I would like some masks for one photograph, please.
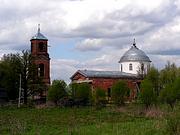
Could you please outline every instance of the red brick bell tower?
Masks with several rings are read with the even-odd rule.
[[[33,58],[33,60],[38,69],[38,70],[37,74],[42,78],[44,83],[48,86],[50,85],[50,60],[48,52],[48,40],[44,35],[40,33],[40,25],[38,25],[38,29],[37,34],[32,37],[30,41],[31,43],[31,54]]]

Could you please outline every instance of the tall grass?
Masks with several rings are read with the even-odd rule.
[[[62,135],[91,135],[95,134],[102,135],[151,135],[166,135],[165,128],[165,119],[161,118],[160,119],[147,117],[144,115],[139,115],[135,111],[139,110],[137,106],[127,106],[122,109],[113,107],[107,107],[100,110],[97,110],[91,107],[75,108],[61,108],[41,109],[23,108],[19,109],[15,108],[0,108],[0,135]]]

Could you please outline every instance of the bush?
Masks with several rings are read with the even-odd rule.
[[[112,87],[112,99],[114,102],[115,103],[118,105],[123,105],[125,100],[125,98],[129,96],[130,90],[127,85],[125,81],[119,81],[115,83]]]
[[[65,82],[62,80],[54,80],[52,83],[52,84],[49,89],[48,91],[48,95],[47,96],[48,100],[52,101],[57,105],[58,100],[59,100],[67,95],[66,90],[66,86],[67,86]]]
[[[89,84],[87,83],[81,83],[79,84],[75,83],[73,84],[72,85],[72,98],[74,99],[75,103],[75,104],[80,105],[87,105],[87,103],[90,103],[92,96],[91,92],[91,88]]]
[[[156,103],[157,97],[155,92],[153,88],[153,84],[151,83],[152,82],[146,79],[144,79],[141,84],[141,89],[139,98],[142,103],[145,104],[146,108],[147,108],[151,105],[155,103]]]
[[[106,103],[107,103],[105,90],[104,90],[100,88],[96,88],[94,94],[94,102],[96,107],[99,108],[100,106],[100,108],[106,105]]]

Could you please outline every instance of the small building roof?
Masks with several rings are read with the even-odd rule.
[[[134,41],[134,42],[131,48],[126,52],[125,53],[121,58],[119,62],[119,63],[124,62],[134,61],[147,62],[151,62],[151,61],[147,55],[141,50],[138,48],[137,47],[135,42],[135,38]]]
[[[33,40],[48,40],[40,31],[40,25],[38,25],[38,32],[30,39]]]
[[[86,77],[93,78],[129,78],[134,79],[132,78],[136,79],[140,79],[138,75],[134,74],[128,73],[117,71],[102,71],[86,70],[78,70],[71,78],[72,80],[74,76],[78,73],[79,73]]]

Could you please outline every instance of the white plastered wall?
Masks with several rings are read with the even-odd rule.
[[[144,73],[146,74],[148,70],[150,67],[150,62],[138,62],[134,62],[128,61],[130,62],[123,62],[119,63],[119,71],[127,73],[138,74],[140,73],[141,69],[141,67],[142,63],[144,64]],[[129,64],[132,64],[132,70],[129,70]]]

